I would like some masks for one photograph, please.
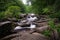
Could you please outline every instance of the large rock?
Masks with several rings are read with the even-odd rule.
[[[10,36],[10,35],[0,40],[49,40],[47,37],[43,36],[41,35],[43,34],[36,34],[38,35],[34,34],[24,33],[16,33],[18,34],[14,34]]]

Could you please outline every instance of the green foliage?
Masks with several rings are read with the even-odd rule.
[[[42,32],[42,34],[48,37],[50,37],[51,30],[50,32],[50,30],[46,30]]]
[[[13,0],[16,4],[16,5],[20,7],[22,13],[25,13],[25,5],[23,4],[21,0]]]
[[[60,24],[56,25],[54,24],[53,20],[50,20],[48,23],[51,30],[46,30],[41,33],[44,34],[46,36],[50,37],[52,30],[55,30],[53,29],[57,30],[58,33],[60,33]]]
[[[40,14],[47,14],[51,15],[49,14],[54,15],[53,17],[55,17],[55,13],[56,14],[59,15],[58,10],[59,12],[60,10],[60,0],[32,0],[32,7],[34,12]],[[56,17],[57,17],[57,16],[56,15]],[[58,14],[57,14],[57,13],[58,13]]]
[[[14,17],[18,18],[20,13],[20,7],[16,6],[12,6],[8,7],[8,8],[5,12],[6,17]]]
[[[57,31],[60,36],[60,23],[56,25],[55,26],[55,30],[57,30]],[[54,29],[53,28],[53,30],[54,30]]]
[[[58,18],[60,21],[60,11],[59,11],[55,13],[50,15],[51,18]]]
[[[9,8],[7,7],[14,6],[19,6],[21,10],[21,12],[25,12],[25,8],[23,2],[22,4],[21,0],[0,0],[0,12],[5,11],[7,11],[5,10]]]
[[[31,13],[32,11],[32,6],[26,6],[26,13]]]
[[[56,27],[54,22],[52,21],[54,20],[50,20],[48,23],[50,28],[53,29],[57,28]]]
[[[60,34],[60,25],[59,23],[56,27],[56,29]]]
[[[53,29],[55,29],[56,28],[54,23],[53,20],[50,20],[48,23],[50,28]],[[46,36],[50,37],[50,35],[52,31],[50,30],[46,30],[41,33],[44,34]]]
[[[8,7],[9,6],[13,5],[12,2],[15,3],[11,0],[0,0],[0,11],[5,11]]]
[[[33,8],[35,13],[42,14],[44,8],[50,5],[47,4],[51,4],[49,2],[49,0],[34,0],[32,3]]]
[[[4,12],[0,12],[0,20],[5,18],[5,16]]]
[[[54,20],[50,20],[48,23],[51,30],[46,30],[41,33],[44,34],[46,36],[50,37],[52,30],[56,29],[56,27],[53,21]]]
[[[25,11],[25,5],[20,1],[22,0],[0,0],[0,13],[1,11],[0,15],[0,19],[9,17],[13,17],[20,18],[17,16],[21,13],[19,12],[24,13]]]
[[[54,12],[54,7],[50,6],[49,6],[45,8],[44,7],[43,12],[44,14],[49,15],[54,14],[55,10]]]

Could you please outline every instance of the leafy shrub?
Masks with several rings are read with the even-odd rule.
[[[47,15],[53,14],[54,12],[54,8],[51,6],[47,6],[49,7],[43,8],[43,13]]]
[[[8,17],[14,17],[18,18],[20,13],[20,7],[16,6],[12,6],[8,7],[8,8],[5,12],[5,16]]]
[[[53,29],[55,29],[56,28],[53,20],[50,20],[48,23],[50,28]]]
[[[50,32],[50,30],[46,30],[41,33],[48,37],[50,37],[51,30]]]
[[[46,30],[41,33],[44,34],[46,36],[50,37],[52,30],[53,28],[53,30],[57,28],[56,27],[53,21],[54,20],[50,20],[48,23],[51,30]]]
[[[50,15],[51,18],[56,18],[60,19],[60,11],[59,11],[55,13]]]

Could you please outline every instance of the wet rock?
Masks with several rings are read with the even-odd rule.
[[[17,25],[24,27],[26,27],[30,25],[29,23],[14,23]]]
[[[20,23],[27,23],[27,20],[21,20]]]
[[[24,29],[20,26],[16,26],[13,31],[14,32],[18,32],[23,30]]]
[[[27,19],[30,23],[31,22],[38,20],[37,16],[34,15],[36,14],[29,14],[27,15]]]

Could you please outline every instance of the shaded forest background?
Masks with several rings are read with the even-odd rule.
[[[32,5],[29,6],[23,4],[21,0],[0,0],[0,19],[2,19],[6,17],[6,15],[8,15],[11,17],[13,15],[13,16],[18,17],[16,16],[17,13],[17,15],[21,13],[30,13],[32,12],[37,14],[45,14],[45,15],[50,15],[51,17],[56,17],[60,19],[60,15],[59,14],[60,14],[60,0],[27,0],[30,1]],[[9,14],[10,14],[10,15]],[[5,16],[5,17],[4,17]]]
[[[18,19],[19,19],[19,15],[23,13],[33,13],[41,15],[47,15],[51,18],[53,19],[54,18],[58,18],[59,22],[60,20],[60,0],[27,0],[32,3],[30,4],[32,5],[24,5],[21,0],[0,0],[0,20],[4,20],[8,18],[13,18],[14,17]],[[53,21],[49,21],[49,25],[53,28],[58,30],[59,34],[60,32],[60,23],[56,29],[55,25]],[[48,33],[48,36],[50,31],[44,31],[47,32],[43,34],[47,35]]]

